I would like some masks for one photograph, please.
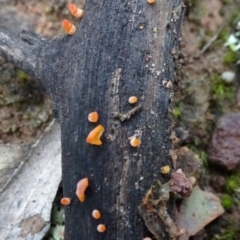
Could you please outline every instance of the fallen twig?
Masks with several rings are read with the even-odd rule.
[[[138,105],[126,113],[122,114],[124,113],[117,112],[113,113],[114,118],[118,118],[121,120],[119,121],[124,121],[130,119],[130,117],[138,111],[142,106],[142,104],[140,104]]]

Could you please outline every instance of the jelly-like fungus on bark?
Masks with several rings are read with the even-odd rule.
[[[96,210],[93,210],[92,214],[93,218],[98,219],[102,216],[101,215],[99,211],[95,209]]]
[[[75,4],[69,4],[69,6],[68,6],[70,11],[72,15],[76,17],[81,18],[84,16],[84,11],[82,9],[78,8],[77,8]]]
[[[99,224],[97,227],[97,231],[101,233],[105,232],[106,230],[106,225],[104,224]]]
[[[70,198],[65,197],[61,199],[61,204],[64,205],[69,205],[71,202],[71,198]]]
[[[141,143],[141,140],[138,138],[134,136],[133,136],[130,141],[130,145],[133,147],[139,147]]]
[[[76,32],[76,26],[72,24],[69,20],[65,19],[62,21],[62,26],[67,34],[72,35]]]
[[[89,178],[84,178],[80,180],[77,185],[76,194],[78,198],[81,201],[79,202],[84,202],[85,200],[85,191],[87,188],[89,184],[88,179]]]
[[[128,100],[130,104],[133,104],[137,102],[138,100],[139,99],[135,96],[131,96],[131,98],[130,96]]]
[[[91,112],[90,114],[89,112],[88,118],[89,122],[97,122],[98,120],[98,113],[96,112]]]
[[[168,174],[170,171],[170,166],[168,165],[161,167],[160,172],[163,174]]]
[[[89,134],[86,140],[87,143],[94,145],[102,145],[102,140],[101,142],[100,138],[102,135],[104,131],[104,127],[101,125],[99,125],[93,129]]]
[[[151,4],[155,3],[156,0],[147,0],[148,3]]]

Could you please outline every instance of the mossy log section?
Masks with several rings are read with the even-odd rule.
[[[176,70],[178,65],[179,47],[179,40],[181,36],[181,28],[185,7],[182,0],[158,0],[153,4],[148,4],[146,0],[111,0],[86,0],[85,15],[81,21],[76,20],[77,30],[73,36],[64,35],[51,40],[46,40],[32,33],[24,32],[20,35],[21,39],[15,39],[4,33],[0,33],[0,55],[27,73],[43,85],[53,100],[53,110],[61,126],[63,184],[64,196],[72,198],[72,202],[65,210],[65,240],[88,239],[100,240],[127,239],[138,240],[150,235],[138,211],[138,207],[142,199],[154,180],[158,179],[162,182],[169,180],[160,174],[160,167],[168,164],[172,167],[172,162],[169,156],[169,151],[172,147],[172,143],[169,137],[171,133],[173,124],[170,111],[174,89],[169,82],[176,86],[177,80]],[[105,129],[102,146],[94,146],[86,143],[87,134],[98,124],[102,124]],[[77,182],[84,177],[89,177],[90,185],[86,193],[86,200],[81,204],[75,194]],[[124,121],[120,121],[115,115],[124,114],[134,107],[128,103],[128,98],[133,95],[138,97],[141,108]],[[142,145],[137,148],[130,147],[128,138],[136,133],[141,135]],[[99,122],[95,124],[88,122],[87,117],[91,111],[97,111],[100,117]],[[91,213],[93,209],[98,209],[103,214],[100,220],[93,219]],[[104,233],[97,233],[96,228],[99,223],[106,224],[108,230]],[[172,200],[168,208],[170,215],[174,217]]]

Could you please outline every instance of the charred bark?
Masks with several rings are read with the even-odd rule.
[[[85,8],[85,17],[77,23],[77,32],[72,36],[63,35],[51,41],[43,39],[35,34],[25,32],[19,37],[23,39],[13,39],[4,33],[0,33],[0,54],[9,61],[43,84],[53,101],[55,114],[61,125],[63,184],[64,196],[72,198],[72,204],[65,208],[65,240],[88,239],[124,239],[139,240],[148,235],[144,222],[138,212],[138,207],[146,193],[154,181],[158,180],[163,183],[169,179],[169,175],[163,177],[160,172],[160,168],[165,165],[174,166],[168,152],[172,147],[170,136],[172,130],[171,105],[173,94],[172,85],[176,86],[177,81],[176,68],[184,9],[183,0],[163,0],[149,6],[146,0],[127,0],[105,1],[87,0]],[[86,118],[91,111],[97,111],[100,116],[98,124],[102,124],[105,128],[102,146],[94,146],[87,144],[85,140],[88,134],[97,124],[89,123]],[[84,177],[89,177],[90,185],[86,193],[86,199],[85,203],[80,203],[75,194],[77,182]],[[116,117],[131,111],[133,106],[128,103],[128,98],[133,95],[138,97],[141,108],[122,121]],[[137,133],[141,136],[142,144],[137,148],[130,147],[128,138]],[[91,216],[92,209],[99,209],[102,214],[101,220],[94,220]],[[95,230],[99,223],[107,224],[107,231],[101,235]],[[172,199],[167,206],[167,212],[174,219],[174,202]],[[166,231],[163,222],[162,231]]]

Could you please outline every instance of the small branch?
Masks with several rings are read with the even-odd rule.
[[[7,61],[11,63],[15,66],[21,69],[28,74],[28,75],[37,80],[40,81],[40,78],[37,66],[36,48],[34,48],[18,39],[16,39],[3,32],[0,32],[0,56],[1,56]]]
[[[126,113],[125,114],[118,112],[116,112],[113,114],[114,118],[118,118],[121,120],[119,121],[124,121],[130,119],[130,117],[138,111],[142,106],[142,104],[140,104],[138,105]]]

